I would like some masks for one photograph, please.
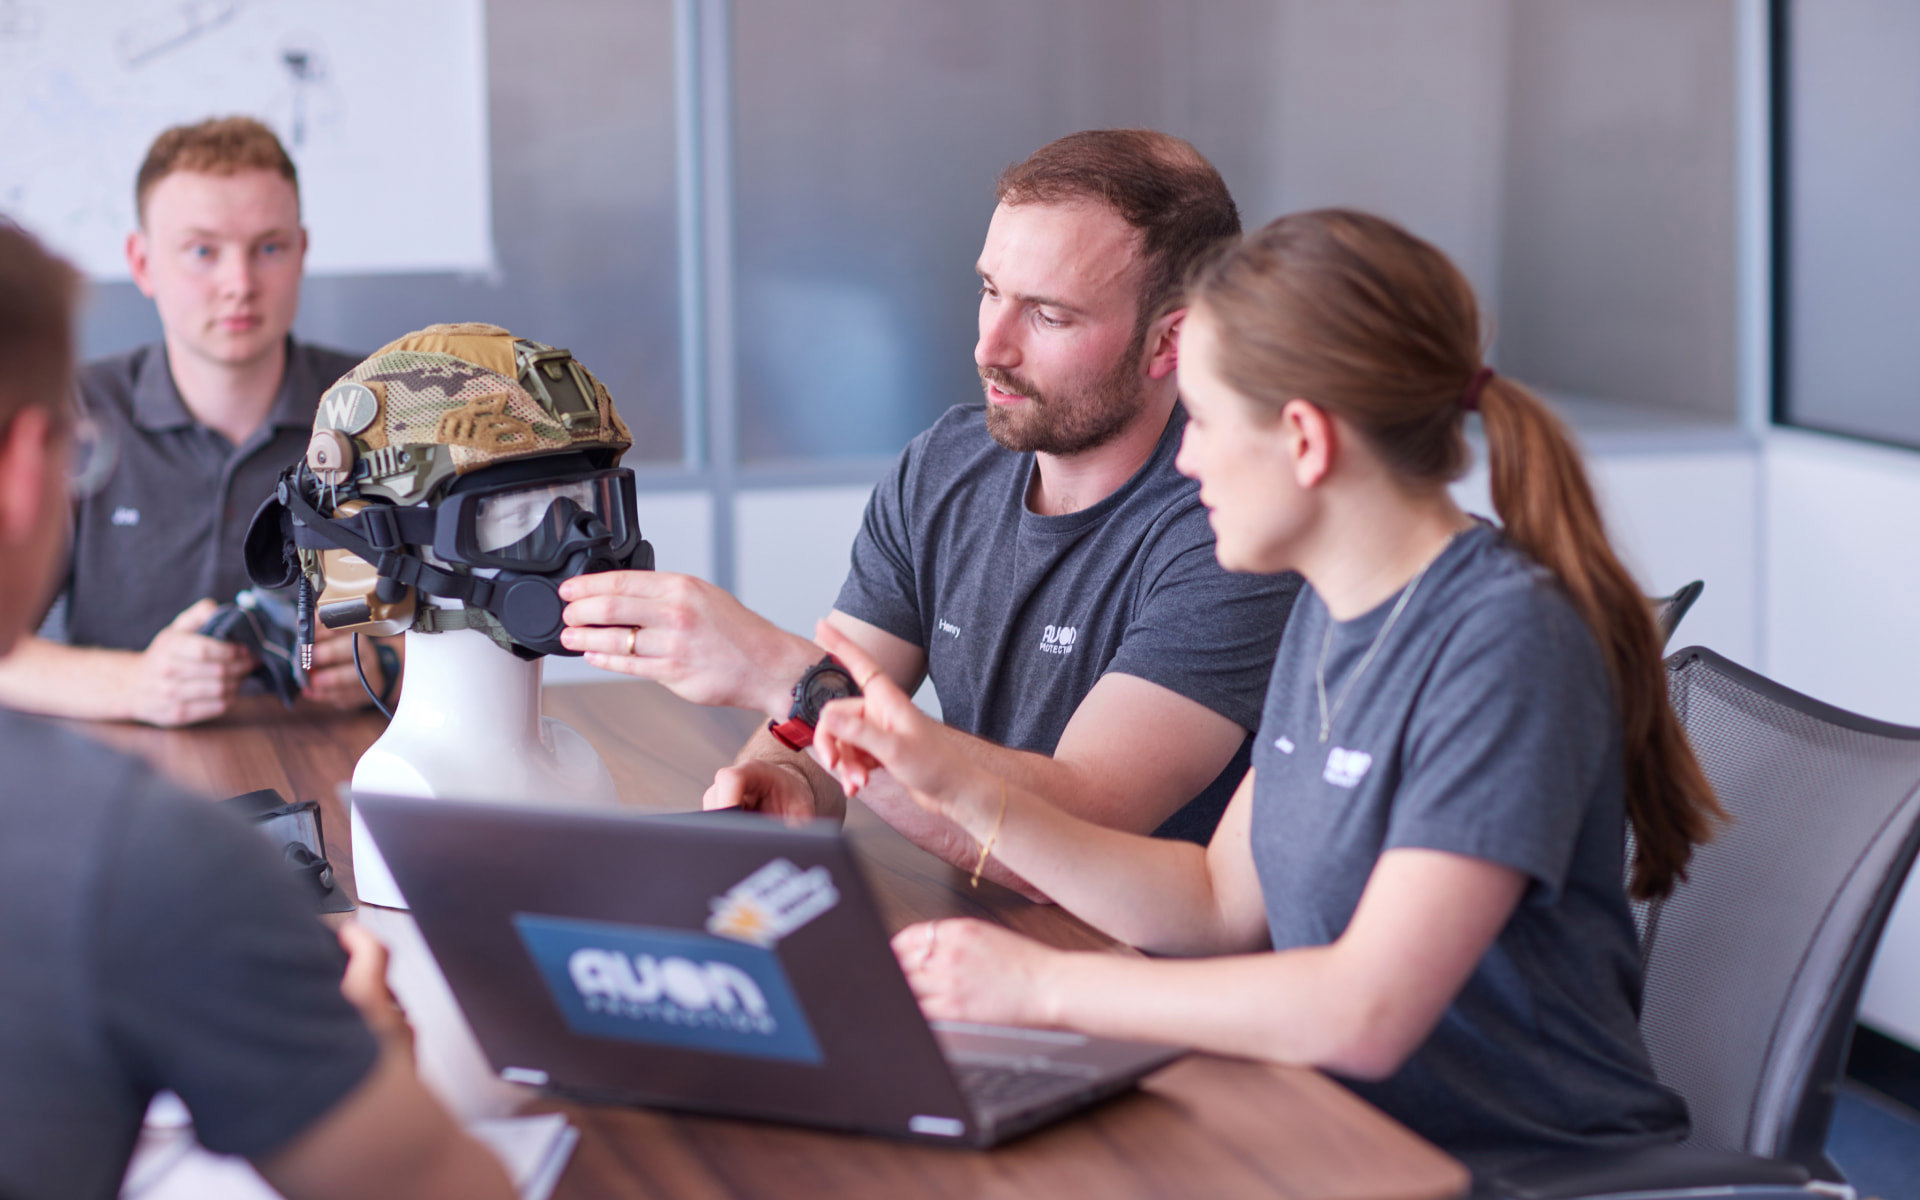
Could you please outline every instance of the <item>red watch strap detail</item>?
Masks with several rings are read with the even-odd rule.
[[[794,751],[801,751],[811,744],[814,736],[814,727],[799,717],[792,717],[784,722],[769,721],[768,730],[781,744]]]

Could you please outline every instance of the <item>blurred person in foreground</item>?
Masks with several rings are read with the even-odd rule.
[[[258,834],[210,804],[180,794],[144,766],[32,717],[0,710],[0,962],[0,1195],[12,1200],[107,1200],[117,1194],[148,1103],[161,1090],[177,1092],[191,1113],[202,1145],[246,1158],[284,1195],[295,1198],[507,1198],[513,1194],[501,1165],[457,1126],[416,1077],[409,1027],[385,984],[386,951],[356,925],[329,935]],[[0,660],[26,639],[58,580],[69,515],[74,272],[14,226],[0,222]]]

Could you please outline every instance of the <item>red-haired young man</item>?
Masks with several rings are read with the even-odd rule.
[[[0,704],[54,715],[180,726],[224,713],[255,662],[245,649],[198,634],[215,608],[249,586],[241,546],[249,520],[285,465],[304,452],[319,395],[360,358],[292,339],[306,247],[295,166],[271,130],[249,117],[228,117],[168,129],[153,144],[135,182],[138,228],[127,237],[126,255],[135,284],[156,303],[163,341],[87,365],[77,380],[83,408],[117,447],[117,463],[101,489],[75,503],[72,552],[46,637],[30,637],[0,669]],[[366,701],[351,661],[350,640],[323,632],[305,694],[320,703],[351,707]],[[364,654],[374,688],[385,688],[384,655]]]

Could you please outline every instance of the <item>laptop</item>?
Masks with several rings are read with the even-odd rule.
[[[500,1077],[585,1101],[765,1119],[945,1144],[992,1146],[1109,1097],[1186,1053],[1180,1049],[1048,1030],[925,1021],[897,963],[859,861],[838,827],[826,821],[796,828],[750,814],[668,815],[356,795],[355,800],[481,1047]]]

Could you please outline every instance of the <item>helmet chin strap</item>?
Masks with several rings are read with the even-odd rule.
[[[559,581],[596,569],[616,569],[620,564],[596,550],[611,542],[611,534],[598,518],[584,513],[582,523],[587,539],[558,576],[501,571],[492,578],[443,570],[406,551],[402,545],[379,546],[338,521],[321,514],[296,487],[283,480],[280,498],[295,518],[295,545],[309,549],[345,549],[372,565],[379,576],[437,598],[452,600],[490,614],[517,643],[539,653],[573,654],[559,643],[564,605],[558,594]],[[642,540],[632,557],[651,567],[651,548]]]

